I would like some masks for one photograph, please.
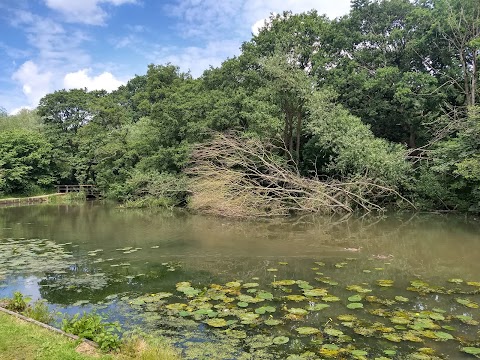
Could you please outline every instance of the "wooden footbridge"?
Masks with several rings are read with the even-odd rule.
[[[97,187],[94,185],[58,185],[56,186],[57,190],[57,193],[63,194],[64,193],[78,193],[83,192],[85,193],[87,198],[100,198],[101,194]]]

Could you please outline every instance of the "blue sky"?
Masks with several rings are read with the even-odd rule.
[[[238,55],[241,43],[250,39],[252,35],[270,14],[290,10],[296,13],[316,9],[332,18],[346,14],[349,10],[350,0],[159,0],[0,0],[0,106],[5,108],[11,113],[22,107],[34,108],[43,95],[58,89],[80,88],[113,90],[137,74],[145,74],[148,63],[164,64],[169,62],[179,66],[184,71],[190,71],[195,78],[211,65],[218,66],[227,58]]]

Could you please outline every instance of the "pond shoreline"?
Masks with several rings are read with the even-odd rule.
[[[65,195],[64,193],[56,193],[52,194],[42,195],[30,197],[10,198],[0,199],[0,205],[4,205],[25,204],[32,204],[48,202],[51,197],[53,197]]]

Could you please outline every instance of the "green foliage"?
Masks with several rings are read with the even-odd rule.
[[[13,115],[7,115],[6,113],[3,115],[0,114],[0,131],[7,131],[21,129],[41,132],[43,130],[43,126],[39,115],[35,110],[21,109],[17,114]]]
[[[120,327],[118,323],[111,323],[103,322],[103,318],[97,314],[90,314],[84,313],[81,317],[78,313],[71,318],[64,319],[62,323],[62,330],[68,333],[71,333],[80,337],[91,340],[98,343],[101,349],[106,351],[116,349],[120,346],[120,340],[117,333],[120,331]]]
[[[23,294],[22,293],[17,291],[13,294],[13,298],[7,300],[6,306],[6,309],[17,312],[21,312],[25,311],[27,307],[30,300],[29,298],[25,298]]]
[[[460,123],[460,128],[457,132],[455,137],[452,137],[438,143],[433,151],[432,157],[434,161],[431,169],[434,175],[430,177],[434,187],[440,188],[443,195],[440,199],[444,206],[451,208],[460,207],[461,209],[476,212],[480,211],[480,141],[480,109],[478,106],[469,108],[467,118]]]
[[[54,315],[49,309],[45,300],[36,301],[36,302],[26,307],[23,313],[26,317],[32,318],[40,322],[47,324],[51,323],[54,319]]]
[[[34,194],[51,185],[53,181],[52,173],[54,168],[52,158],[52,147],[42,134],[23,129],[0,132],[0,193]]]
[[[403,147],[374,137],[368,126],[362,123],[360,119],[352,115],[340,105],[334,103],[335,96],[330,92],[316,92],[308,104],[309,114],[307,128],[311,136],[304,154],[306,166],[309,171],[316,170],[316,175],[320,176],[324,174],[346,178],[351,177],[365,177],[379,180],[391,186],[399,186],[404,180],[409,170],[409,164],[404,160]],[[309,163],[314,164],[314,168]]]
[[[147,172],[137,171],[132,172],[131,177],[126,180],[124,184],[120,185],[111,192],[112,196],[125,202],[128,207],[171,207],[180,205],[185,202],[187,194],[187,179],[182,175],[177,175],[166,173],[161,173],[153,171]]]

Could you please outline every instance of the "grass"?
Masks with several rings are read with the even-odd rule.
[[[78,343],[58,334],[3,313],[0,313],[0,359],[19,360],[87,360],[91,359],[106,360],[179,360],[180,358],[172,347],[168,344],[159,340],[147,342],[140,338],[133,338],[124,342],[119,352],[111,354],[105,354],[86,348],[83,354],[76,351]]]

